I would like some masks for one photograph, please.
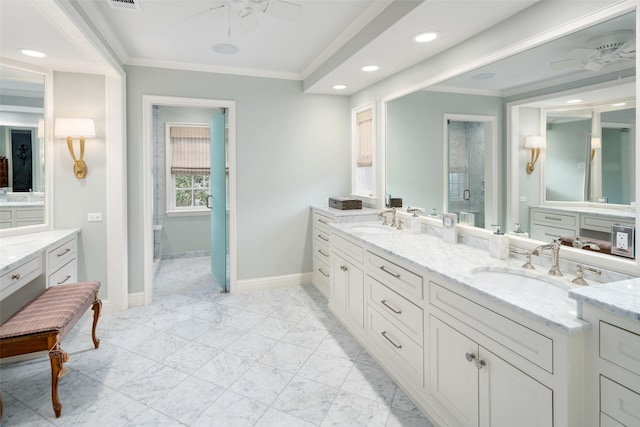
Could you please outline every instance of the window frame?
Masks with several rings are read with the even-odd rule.
[[[165,122],[165,176],[166,180],[165,195],[165,214],[168,216],[183,216],[206,215],[210,215],[210,209],[205,206],[196,206],[180,207],[176,206],[176,181],[175,176],[171,171],[172,158],[171,141],[171,135],[170,131],[171,127],[205,127],[210,129],[210,123],[180,122]],[[208,194],[211,189],[207,189]]]
[[[377,189],[377,143],[376,110],[375,102],[370,102],[352,109],[351,118],[351,128],[352,132],[351,139],[351,172],[352,177],[351,188],[351,194],[374,205],[377,199],[376,193]],[[371,146],[372,162],[370,174],[369,191],[364,192],[359,188],[358,169],[360,166],[357,165],[358,161],[359,135],[359,128],[357,120],[358,114],[367,110],[371,110]]]

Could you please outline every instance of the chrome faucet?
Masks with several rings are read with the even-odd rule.
[[[539,256],[543,250],[551,250],[551,267],[548,273],[549,275],[558,276],[563,276],[563,275],[559,268],[559,253],[561,245],[559,241],[554,239],[552,243],[547,244],[538,246],[532,251],[532,255]]]
[[[597,243],[589,241],[583,241],[578,237],[572,242],[572,246],[578,249],[589,248],[593,250],[600,251],[600,248],[601,249]]]
[[[396,208],[392,208],[390,209],[385,209],[380,212],[378,216],[382,216],[384,219],[384,221],[382,225],[389,225],[387,221],[387,217],[386,214],[388,213],[392,213],[392,221],[390,225],[391,227],[395,227],[397,226],[396,221]]]

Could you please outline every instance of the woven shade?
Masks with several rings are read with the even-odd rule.
[[[356,119],[358,130],[357,164],[358,167],[372,166],[372,131],[373,133],[372,119],[373,109],[367,109],[356,114]]]
[[[209,127],[195,126],[173,126],[170,128],[171,148],[171,173],[175,175],[210,175],[210,131]]]

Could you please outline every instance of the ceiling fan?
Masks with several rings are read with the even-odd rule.
[[[636,56],[636,47],[634,31],[626,30],[609,33],[599,36],[591,40],[589,44],[591,48],[576,48],[571,51],[566,59],[550,63],[552,70],[560,70],[570,68],[581,68],[593,71],[598,71],[610,64],[621,62],[627,60],[634,60]]]
[[[233,13],[235,13],[241,28],[243,32],[248,32],[258,27],[259,25],[258,15],[267,15],[290,21],[295,21],[301,12],[302,5],[286,0],[225,0],[216,5],[186,18],[189,19],[212,12],[216,12],[222,10],[227,10],[230,22]],[[229,27],[229,36],[230,34],[230,25]]]

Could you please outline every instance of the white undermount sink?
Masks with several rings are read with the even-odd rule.
[[[376,234],[382,234],[387,233],[393,229],[389,226],[375,225],[362,225],[360,226],[356,226],[350,229],[353,232],[359,233]]]
[[[529,272],[515,270],[503,271],[484,269],[482,268],[472,271],[473,277],[482,283],[493,287],[517,293],[550,298],[568,298],[568,286],[564,288],[562,283],[552,283],[552,279],[548,279],[541,276],[535,277],[525,274]]]

